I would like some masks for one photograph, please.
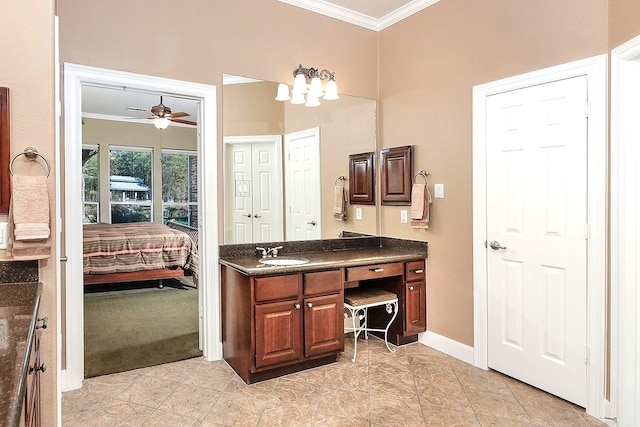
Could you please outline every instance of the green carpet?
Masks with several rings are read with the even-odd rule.
[[[202,354],[198,347],[198,292],[192,287],[175,280],[164,280],[164,288],[160,289],[152,284],[138,284],[133,288],[122,291],[122,285],[94,287],[85,296],[84,318],[85,348],[85,378],[161,364],[198,356]]]

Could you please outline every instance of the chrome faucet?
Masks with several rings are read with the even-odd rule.
[[[268,254],[270,249],[269,247],[269,250],[261,247],[256,247],[256,251],[259,252],[262,258],[266,258]]]
[[[283,246],[276,246],[278,247],[269,248],[267,249],[267,253],[271,255],[273,257],[277,257],[278,253],[278,250],[283,248]]]

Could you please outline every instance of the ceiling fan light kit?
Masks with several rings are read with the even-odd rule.
[[[335,100],[339,99],[337,84],[335,80],[335,73],[325,69],[321,70],[314,68],[305,68],[301,65],[293,71],[294,81],[290,97],[288,85],[281,83],[278,85],[276,101],[285,101],[289,100],[293,104],[303,104],[309,107],[319,106],[321,97],[325,100]]]
[[[151,117],[148,118],[158,130],[164,130],[169,126],[170,122],[180,123],[193,126],[198,124],[194,121],[185,120],[179,118],[189,116],[189,114],[185,112],[172,113],[172,109],[163,104],[163,96],[160,96],[160,103],[152,107],[150,110]],[[127,107],[126,110],[137,111],[147,111],[146,109],[135,107]]]

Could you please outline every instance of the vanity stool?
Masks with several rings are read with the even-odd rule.
[[[387,349],[391,352],[397,351],[391,348],[387,340],[387,336],[389,328],[397,316],[398,308],[398,299],[396,294],[377,288],[354,288],[345,290],[344,299],[344,308],[350,313],[352,320],[352,327],[345,327],[345,332],[354,332],[354,350],[352,362],[356,362],[358,336],[364,331],[365,339],[368,339],[368,332],[384,332],[384,339]],[[392,315],[385,329],[368,328],[367,321],[367,314],[370,307],[386,306],[386,312]],[[356,317],[359,322],[356,327]],[[345,319],[348,315],[345,311]]]

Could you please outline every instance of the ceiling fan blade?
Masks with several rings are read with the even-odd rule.
[[[182,119],[170,118],[168,119],[173,122],[185,124],[195,126],[197,125],[197,122]]]
[[[189,116],[189,114],[185,112],[176,112],[171,114],[171,118],[176,118]]]

